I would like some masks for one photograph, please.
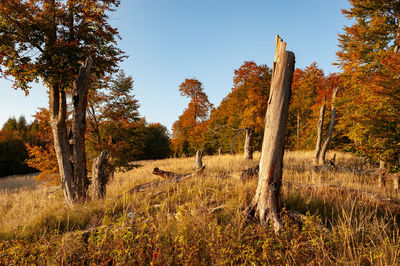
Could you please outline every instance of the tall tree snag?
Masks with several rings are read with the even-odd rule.
[[[332,97],[331,108],[331,119],[330,126],[328,131],[327,136],[323,145],[322,148],[319,159],[319,164],[324,164],[325,162],[325,158],[328,147],[331,140],[334,128],[336,121],[336,116],[335,99],[337,95],[338,91],[339,88],[336,87],[333,91]]]
[[[71,130],[72,134],[72,146],[71,159],[73,170],[75,191],[76,195],[75,200],[81,201],[85,201],[86,199],[89,182],[87,175],[86,162],[85,143],[86,121],[86,113],[88,98],[87,100],[88,92],[88,86],[89,78],[93,62],[94,59],[88,58],[85,63],[80,69],[78,76],[74,83],[72,95],[73,106],[72,119],[72,126]]]
[[[277,35],[276,40],[275,58],[273,64],[273,69],[271,86],[266,115],[266,121],[261,155],[258,185],[255,196],[245,212],[248,215],[258,216],[261,223],[264,224],[271,220],[276,233],[281,228],[282,223],[278,215],[280,189],[282,185],[282,175],[284,148],[284,140],[288,115],[288,109],[291,92],[291,86],[295,63],[295,57],[294,53],[286,50],[286,43]]]
[[[314,156],[314,163],[317,164],[319,163],[319,157],[321,149],[322,135],[322,131],[324,122],[324,118],[326,105],[326,96],[325,94],[323,105],[321,106],[319,119],[317,127],[317,129],[316,144]]]
[[[248,160],[252,160],[253,158],[253,146],[252,146],[254,130],[250,128],[246,127],[245,130],[245,136],[244,153],[244,159]]]

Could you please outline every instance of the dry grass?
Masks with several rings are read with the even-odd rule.
[[[256,179],[241,183],[240,171],[256,164],[260,154],[255,154],[256,160],[244,161],[241,155],[206,156],[202,161],[207,167],[203,176],[189,179],[177,184],[170,184],[141,193],[130,195],[124,193],[136,185],[158,179],[152,172],[154,167],[180,173],[192,172],[193,158],[173,159],[139,162],[140,167],[124,173],[117,173],[107,188],[107,199],[68,208],[64,206],[62,192],[49,193],[53,188],[38,186],[35,190],[0,191],[0,238],[11,240],[11,244],[0,243],[0,249],[8,250],[3,260],[23,263],[40,261],[48,264],[69,263],[122,263],[147,264],[151,262],[158,264],[218,264],[235,263],[288,264],[371,264],[400,264],[399,213],[393,213],[393,209],[359,195],[314,187],[284,186],[282,190],[282,202],[286,209],[295,209],[307,214],[307,219],[299,226],[282,212],[286,226],[279,236],[273,234],[272,230],[253,223],[242,228],[243,217],[242,211],[250,201],[256,189]],[[391,190],[391,183],[384,189],[378,188],[376,177],[345,172],[329,172],[315,173],[307,169],[312,160],[312,152],[286,152],[285,159],[284,181],[318,185],[333,184],[361,190],[400,201],[400,195]],[[337,153],[338,165],[348,168],[359,167],[361,161],[347,154]],[[91,228],[95,231],[88,235],[84,231]],[[17,256],[10,255],[15,249],[19,252]]]

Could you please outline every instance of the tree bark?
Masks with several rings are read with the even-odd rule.
[[[244,151],[244,159],[248,160],[252,160],[253,158],[253,146],[252,146],[254,130],[246,127],[245,130],[246,134],[245,138]]]
[[[279,211],[279,201],[280,191],[282,184],[282,174],[284,147],[284,140],[288,115],[288,109],[291,92],[291,86],[295,62],[295,57],[294,53],[286,50],[286,43],[277,35],[276,40],[275,60],[274,59],[270,93],[268,103],[268,108],[266,114],[266,122],[261,155],[258,185],[255,196],[249,206],[245,211],[247,215],[258,215],[261,223],[264,224],[268,221],[272,222],[276,233],[281,228],[282,223],[278,215]]]
[[[378,173],[378,183],[380,188],[384,188],[385,186],[386,180],[386,176],[385,165],[384,161],[380,161],[379,164],[380,162]]]
[[[72,134],[72,147],[71,160],[73,168],[75,189],[76,193],[76,201],[84,201],[86,200],[89,183],[89,180],[87,176],[86,162],[85,143],[86,121],[87,98],[88,92],[88,85],[91,68],[93,63],[93,59],[89,58],[85,61],[85,65],[81,67],[77,78],[74,83],[72,98],[73,107],[72,118],[72,126],[71,130]]]
[[[108,162],[109,151],[102,151],[100,155],[94,159],[92,167],[92,194],[94,199],[101,199],[105,198],[106,194],[106,186],[110,178],[110,168]]]
[[[330,125],[327,136],[323,145],[320,155],[319,160],[319,164],[324,164],[327,150],[332,137],[333,132],[336,121],[336,109],[334,104],[337,93],[339,88],[335,88],[333,91],[332,97],[331,110],[331,120]]]
[[[87,190],[89,183],[87,176],[85,148],[86,112],[88,87],[87,89],[89,76],[93,60],[89,58],[86,61],[85,65],[81,67],[78,77],[74,83],[73,94],[73,108],[72,127],[67,137],[67,126],[66,128],[67,113],[66,94],[64,90],[57,82],[50,86],[50,118],[54,141],[54,146],[58,163],[61,180],[65,198],[67,204],[73,204],[73,203],[86,200]]]
[[[194,168],[197,169],[201,169],[203,167],[202,160],[203,151],[201,150],[197,150],[194,163]]]
[[[322,131],[324,122],[324,118],[326,105],[326,96],[325,94],[323,105],[321,106],[319,119],[317,127],[317,134],[315,151],[314,156],[314,163],[317,164],[319,163],[319,157],[321,149],[322,135]]]
[[[49,89],[50,111],[50,123],[52,128],[54,143],[54,147],[59,168],[61,183],[63,190],[65,198],[67,204],[72,204],[75,198],[73,186],[73,175],[72,166],[69,159],[69,146],[67,140],[66,117],[66,96],[65,92],[58,83],[54,83]]]

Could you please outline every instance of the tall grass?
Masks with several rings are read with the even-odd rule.
[[[50,188],[43,186],[34,189],[0,193],[0,250],[0,263],[36,263],[41,264],[78,263],[106,264],[110,263],[129,264],[232,264],[240,263],[251,264],[400,264],[399,213],[393,213],[392,209],[360,195],[331,190],[316,186],[284,186],[282,190],[283,219],[286,227],[276,236],[271,228],[252,223],[243,226],[243,210],[253,197],[257,184],[256,180],[241,182],[240,171],[256,164],[260,154],[256,154],[254,161],[243,160],[241,155],[206,156],[202,163],[207,166],[204,175],[186,180],[177,184],[169,184],[131,195],[125,192],[136,185],[158,179],[152,172],[153,167],[180,173],[192,172],[193,158],[159,160],[139,162],[141,166],[128,172],[118,173],[108,186],[106,199],[72,207],[65,207],[61,191],[52,192]],[[316,174],[308,169],[312,159],[312,152],[286,152],[283,180],[307,184],[336,184],[399,200],[399,195],[394,193],[389,185],[386,189],[378,189],[376,177],[351,173],[324,172]],[[347,154],[337,154],[338,165],[349,168],[360,166],[360,160]],[[295,221],[285,213],[290,209],[294,209],[308,215],[302,222]]]

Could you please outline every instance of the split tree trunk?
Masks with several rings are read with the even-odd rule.
[[[54,83],[50,88],[50,120],[53,133],[54,145],[63,189],[66,203],[69,204],[86,200],[87,190],[89,183],[87,176],[84,140],[86,125],[85,117],[86,117],[87,96],[88,90],[87,86],[93,60],[89,58],[86,61],[85,65],[80,68],[79,75],[74,83],[73,94],[73,108],[72,127],[68,136],[66,124],[67,114],[66,93],[59,83]]]
[[[246,127],[245,130],[246,134],[245,138],[244,151],[244,159],[248,160],[252,160],[253,158],[253,146],[252,146],[254,130]]]
[[[333,91],[332,97],[331,108],[331,120],[330,125],[327,136],[323,145],[320,155],[319,160],[319,164],[324,164],[326,159],[325,160],[327,150],[331,140],[334,128],[336,121],[336,109],[334,104],[337,93],[339,88],[335,88]]]
[[[202,160],[203,151],[201,150],[197,150],[194,163],[194,168],[197,169],[201,169],[203,167]]]
[[[317,164],[319,163],[319,157],[321,149],[322,135],[322,131],[324,122],[324,118],[326,105],[326,96],[325,94],[323,105],[321,106],[319,119],[317,127],[317,134],[315,151],[314,156],[314,163]]]
[[[246,215],[258,215],[261,223],[264,224],[268,221],[272,222],[276,233],[281,228],[282,223],[278,215],[279,211],[279,201],[280,191],[282,184],[282,176],[284,145],[284,140],[288,115],[288,109],[291,92],[291,86],[295,62],[295,57],[294,53],[286,50],[286,44],[278,35],[276,38],[276,46],[274,63],[269,100],[268,101],[268,108],[266,114],[266,122],[263,141],[260,165],[258,185],[256,193],[252,201],[246,211]]]
[[[101,199],[105,198],[106,194],[106,186],[110,178],[110,168],[108,162],[109,151],[102,151],[100,155],[94,159],[92,167],[92,194],[94,199]]]

